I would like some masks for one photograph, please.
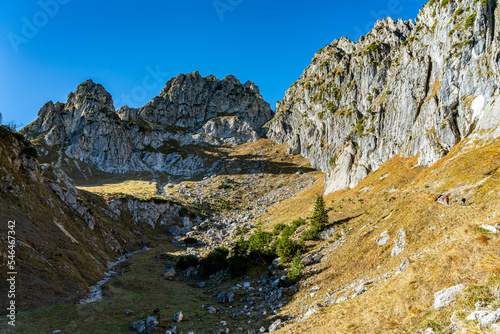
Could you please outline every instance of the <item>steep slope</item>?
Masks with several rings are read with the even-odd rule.
[[[242,143],[259,139],[263,133],[262,126],[273,116],[270,107],[262,98],[257,87],[249,82],[243,85],[231,75],[220,81],[213,76],[201,77],[197,71],[187,75],[180,75],[168,81],[159,96],[140,109],[132,109],[125,106],[115,112],[112,97],[102,86],[89,80],[81,84],[74,93],[70,93],[65,104],[48,102],[40,110],[37,120],[23,129],[27,137],[40,146],[41,161],[53,163],[65,168],[72,176],[82,174],[89,178],[98,171],[109,173],[146,172],[154,174],[158,171],[173,176],[193,176],[207,171],[213,162],[211,155],[214,146]]]
[[[24,311],[46,305],[74,303],[87,295],[89,287],[102,279],[104,272],[108,271],[108,262],[114,262],[120,256],[143,247],[145,243],[158,241],[158,234],[168,230],[168,225],[181,222],[179,211],[183,206],[164,199],[161,205],[153,206],[147,202],[132,198],[120,199],[116,197],[107,201],[96,195],[74,188],[64,173],[47,165],[39,166],[33,156],[37,151],[17,133],[9,132],[5,126],[0,125],[0,226],[0,234],[3,236],[0,243],[0,256],[5,260],[0,263],[1,276],[0,289],[7,292],[5,276],[8,271],[18,271],[16,301],[17,311]],[[16,222],[13,228],[15,235],[15,270],[7,270],[9,250],[14,239],[8,237],[8,221]],[[140,215],[134,211],[142,211]],[[2,313],[7,312],[4,307]]]
[[[483,128],[491,128],[497,125],[487,114],[498,93],[498,59],[499,46],[497,1],[491,0],[477,1],[465,0],[460,2],[452,1],[431,1],[425,5],[414,22],[388,19],[378,22],[370,33],[355,43],[343,38],[334,41],[319,51],[301,77],[286,92],[284,100],[277,104],[276,115],[268,125],[270,137],[280,143],[288,143],[292,154],[300,153],[309,159],[314,167],[328,173],[325,182],[326,193],[354,186],[388,159],[398,154],[404,157],[419,155],[419,164],[430,165],[445,155],[461,140],[471,134],[479,120],[483,119]]]

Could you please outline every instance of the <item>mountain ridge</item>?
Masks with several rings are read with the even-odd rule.
[[[470,135],[479,119],[489,113],[496,113],[492,106],[498,91],[498,50],[498,11],[496,1],[478,1],[468,0],[458,3],[429,1],[419,13],[416,22],[388,19],[377,22],[373,30],[355,43],[345,38],[337,39],[319,51],[301,77],[287,90],[284,100],[277,104],[276,115],[268,124],[269,137],[280,143],[288,143],[291,153],[299,153],[309,158],[314,167],[326,172],[325,193],[353,187],[385,161],[397,154],[406,157],[420,155],[419,164],[430,165],[442,157],[461,140]],[[491,129],[498,124],[493,122],[488,125]]]

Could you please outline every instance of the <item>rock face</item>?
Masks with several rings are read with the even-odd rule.
[[[447,306],[451,304],[456,298],[464,289],[467,286],[464,284],[460,284],[455,286],[439,291],[434,294],[435,301],[434,302],[434,308],[437,310]]]
[[[267,125],[269,137],[280,143],[288,143],[290,154],[301,154],[309,159],[314,167],[328,173],[325,180],[325,193],[356,186],[370,172],[377,169],[383,162],[397,154],[405,157],[419,155],[419,164],[430,165],[445,155],[450,149],[476,129],[491,129],[499,123],[495,99],[498,92],[500,51],[497,31],[499,10],[494,0],[481,1],[465,0],[460,2],[441,2],[431,1],[425,5],[414,22],[388,19],[377,22],[373,30],[355,43],[345,38],[337,39],[319,51],[301,77],[287,91],[283,100],[277,104],[276,115]]]
[[[70,160],[77,165],[82,162],[107,173],[118,173],[152,171],[159,171],[174,175],[191,176],[202,171],[207,164],[207,159],[201,154],[197,154],[193,146],[232,144],[239,144],[260,139],[266,133],[262,126],[271,119],[272,113],[269,104],[264,101],[256,85],[248,81],[243,86],[234,76],[227,76],[222,81],[213,76],[201,77],[198,71],[187,75],[180,75],[168,81],[160,94],[142,108],[135,109],[125,106],[116,111],[110,94],[100,85],[88,80],[80,84],[74,93],[70,93],[66,103],[46,103],[40,110],[37,120],[22,130],[29,139],[43,139],[42,161],[64,163]]]

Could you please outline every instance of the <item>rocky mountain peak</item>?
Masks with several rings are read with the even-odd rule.
[[[287,142],[290,147],[290,153],[302,155],[309,158],[313,166],[327,172],[326,193],[357,185],[369,173],[377,169],[383,162],[397,154],[406,157],[419,155],[419,164],[429,165],[446,155],[455,145],[470,134],[481,119],[495,119],[486,115],[496,112],[493,103],[498,90],[498,40],[497,36],[499,11],[495,0],[482,1],[464,0],[460,2],[428,2],[414,22],[389,18],[378,21],[369,33],[354,43],[345,38],[337,39],[316,53],[311,63],[299,79],[287,91],[283,100],[277,104],[275,118],[268,124],[270,137],[280,143]],[[497,126],[492,122],[489,127]]]
[[[212,75],[203,78],[197,71],[189,74],[181,74],[169,80],[160,94],[141,108],[132,108],[125,106],[115,111],[111,95],[101,85],[88,80],[78,86],[75,92],[70,93],[66,103],[55,103],[49,102],[40,110],[38,119],[23,130],[30,139],[43,138],[44,146],[41,159],[45,162],[56,162],[49,159],[44,161],[44,157],[55,156],[50,154],[56,145],[62,145],[63,149],[57,151],[57,156],[67,155],[70,165],[77,165],[79,161],[95,166],[102,171],[113,173],[152,171],[160,171],[174,175],[191,175],[202,172],[211,165],[205,159],[182,147],[192,145],[210,145],[239,144],[260,139],[265,132],[261,127],[272,118],[272,111],[268,103],[263,100],[256,85],[250,82],[243,84],[231,74],[220,80]]]

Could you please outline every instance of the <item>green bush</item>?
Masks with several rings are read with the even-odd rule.
[[[365,52],[365,54],[366,54],[378,51],[380,47],[379,46],[377,43],[374,42],[370,44]]]
[[[316,226],[317,227],[312,227],[304,232],[302,235],[302,239],[305,240],[315,240],[319,239],[322,230],[320,229]]]
[[[229,184],[228,184],[223,181],[222,180],[218,186],[218,189],[233,189],[233,187]]]
[[[299,250],[297,252],[293,259],[292,265],[290,270],[287,274],[286,277],[288,280],[295,281],[300,277],[303,266],[301,263],[302,257],[302,256]]]
[[[230,274],[234,277],[244,275],[251,265],[250,259],[248,254],[249,246],[249,241],[244,240],[242,235],[239,240],[234,245],[231,252],[231,256],[228,260],[228,270]]]
[[[465,23],[465,28],[471,27],[474,23],[476,18],[476,13],[471,14],[466,20]]]
[[[198,241],[196,238],[192,237],[188,237],[183,240],[183,241],[185,244],[192,245],[196,245]]]
[[[38,157],[38,153],[35,147],[31,146],[27,146],[21,150],[21,153],[26,155],[30,157],[36,158]]]
[[[318,195],[316,199],[315,207],[314,210],[313,215],[311,218],[311,227],[320,230],[324,230],[326,227],[328,223],[328,212],[325,208],[325,205],[324,200],[322,195]]]
[[[9,132],[8,127],[5,125],[0,125],[0,138],[4,138],[8,136]]]
[[[288,237],[292,236],[295,232],[296,231],[296,227],[292,226],[286,226],[283,230],[281,234],[282,237]]]
[[[272,233],[275,237],[276,236],[280,235],[281,231],[282,231],[288,226],[282,223],[278,223],[278,224],[274,226]]]
[[[186,255],[188,256],[184,256],[180,257],[178,261],[176,267],[182,270],[186,269],[190,267],[195,267],[198,265],[199,261],[197,257],[193,255]]]
[[[229,253],[229,249],[222,247],[218,247],[213,250],[204,258],[200,262],[200,270],[202,276],[207,277],[218,272],[218,271],[227,269],[228,265],[227,257]]]
[[[288,237],[282,237],[277,240],[276,249],[276,254],[280,257],[280,261],[283,263],[289,262],[300,248],[300,246],[297,242],[293,240]]]
[[[297,218],[299,219],[293,220],[291,224],[295,229],[299,227],[300,226],[304,225],[308,222],[306,220],[302,218]]]
[[[259,231],[253,235],[249,238],[248,243],[249,247],[248,248],[250,252],[251,261],[255,261],[257,257],[266,260],[272,260],[276,255],[271,243],[272,239],[272,233],[268,232]]]
[[[13,134],[15,138],[19,141],[24,142],[26,141],[25,136],[20,132],[15,132],[11,133]]]

